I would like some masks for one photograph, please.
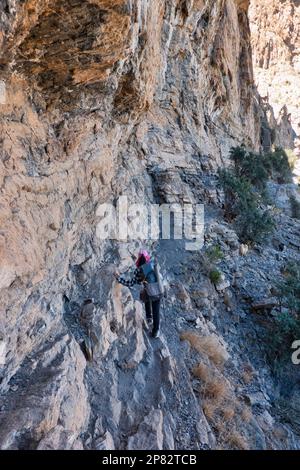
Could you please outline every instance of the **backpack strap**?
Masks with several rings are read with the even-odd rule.
[[[145,280],[149,283],[157,282],[156,281],[155,268],[153,263],[151,260],[150,262],[145,264],[141,266],[141,269],[145,278]]]

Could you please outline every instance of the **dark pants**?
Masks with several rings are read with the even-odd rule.
[[[145,302],[146,317],[149,319],[153,318],[153,332],[157,332],[159,330],[160,322],[160,298],[159,300],[153,301],[149,301]]]

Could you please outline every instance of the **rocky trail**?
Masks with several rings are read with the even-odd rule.
[[[181,446],[187,449],[208,447],[207,426],[189,382],[190,374],[184,360],[187,350],[180,340],[178,332],[178,315],[181,308],[168,299],[164,299],[161,308],[161,335],[157,340],[150,337],[151,330],[146,326],[144,310],[137,310],[141,318],[135,318],[133,328],[141,330],[133,333],[141,338],[132,345],[132,338],[119,338],[115,343],[115,347],[108,360],[103,363],[101,359],[87,368],[87,379],[89,383],[91,406],[95,415],[91,420],[92,447],[103,448],[111,442],[105,433],[105,439],[97,437],[99,422],[96,416],[107,416],[109,409],[112,416],[119,413],[119,424],[117,429],[106,419],[106,427],[110,430],[110,434],[116,436],[115,444],[117,448],[130,449],[140,448],[157,449],[172,449]],[[182,242],[166,241],[157,246],[157,254],[166,277],[172,279],[173,273],[181,264],[184,256]],[[195,410],[193,418],[189,415],[191,408]],[[168,410],[176,410],[175,417]],[[134,290],[138,298],[138,288]],[[181,259],[177,254],[182,253]]]
[[[141,335],[141,339],[132,345],[131,338],[124,339],[124,345],[116,342],[112,361],[107,361],[103,370],[102,361],[89,367],[87,373],[91,394],[92,409],[96,411],[96,415],[107,415],[107,409],[111,410],[112,415],[119,409],[119,425],[117,430],[106,420],[106,426],[110,431],[111,436],[116,436],[114,443],[118,448],[204,449],[216,445],[214,436],[201,407],[201,399],[191,378],[191,368],[196,363],[188,343],[181,341],[180,335],[185,331],[192,331],[209,336],[217,334],[226,339],[228,354],[224,380],[232,381],[241,400],[253,406],[259,416],[264,414],[267,420],[274,420],[269,413],[275,405],[276,397],[281,394],[280,383],[276,383],[267,365],[265,353],[261,350],[262,333],[263,329],[260,325],[260,315],[249,314],[249,299],[265,297],[268,287],[268,280],[263,271],[259,272],[250,270],[258,258],[265,263],[264,270],[268,273],[272,269],[271,279],[274,274],[274,262],[266,247],[267,254],[249,252],[246,263],[250,268],[247,280],[238,289],[238,294],[245,298],[244,305],[241,298],[237,299],[236,304],[229,309],[225,307],[219,293],[213,289],[213,295],[218,311],[217,316],[202,316],[190,302],[188,291],[203,288],[203,278],[191,273],[197,272],[197,253],[185,251],[185,241],[163,240],[156,246],[156,256],[160,263],[169,288],[169,296],[163,300],[161,319],[161,335],[159,339],[152,339],[145,322],[143,310],[138,312],[143,318],[135,321],[136,335]],[[260,375],[245,388],[238,386],[241,370],[247,362],[252,364],[253,369],[260,370]],[[254,419],[255,445],[259,448],[265,448],[276,444],[267,443],[263,430]],[[224,271],[232,283],[232,270],[245,269],[241,264],[237,267],[229,256],[224,264]],[[215,218],[216,214],[213,210],[207,213],[206,224],[214,225],[221,217]],[[287,426],[285,430],[287,442],[292,442],[294,447],[299,446]],[[110,441],[105,433],[105,439],[99,438],[97,444],[102,450]],[[105,400],[100,390],[106,391],[108,381],[116,391],[111,395],[112,387]],[[290,375],[291,387],[297,389],[297,376]],[[257,291],[257,279],[262,276],[261,291]],[[134,289],[134,297],[138,298],[138,289]],[[228,361],[229,355],[236,359]],[[133,362],[131,357],[140,358]],[[99,424],[95,416],[96,428]],[[95,427],[91,432],[95,437]],[[142,348],[138,353],[135,347]],[[91,441],[93,449],[95,441]]]

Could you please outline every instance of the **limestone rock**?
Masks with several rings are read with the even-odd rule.
[[[145,418],[143,422],[139,426],[137,433],[129,438],[128,443],[128,450],[163,450],[163,414],[161,410],[152,410]]]
[[[221,292],[225,290],[231,286],[229,285],[231,285],[229,280],[225,278],[225,276],[222,272],[220,281],[215,285],[217,291],[220,292]]]
[[[270,277],[279,274],[286,255],[299,260],[299,224],[283,210],[278,217],[277,239],[263,250],[249,250],[246,256],[238,256],[240,243],[230,221],[223,221],[222,208],[224,196],[218,185],[217,168],[228,166],[230,147],[243,144],[256,150],[273,145],[272,125],[276,127],[282,141],[290,139],[289,123],[294,123],[297,99],[296,68],[297,25],[281,29],[267,19],[268,2],[250,2],[255,8],[262,4],[257,23],[259,37],[275,26],[277,37],[261,41],[255,49],[255,65],[263,57],[264,70],[271,70],[277,59],[291,62],[289,102],[278,118],[273,116],[268,103],[257,95],[254,82],[247,0],[114,0],[0,0],[0,395],[0,447],[4,449],[182,449],[191,450],[218,447],[215,428],[204,415],[203,402],[194,390],[191,371],[200,358],[211,363],[221,345],[222,364],[228,357],[222,334],[228,334],[232,364],[221,370],[226,384],[231,380],[240,383],[241,362],[254,357],[258,368],[255,386],[270,395],[275,385],[262,368],[258,336],[261,327],[245,316],[250,302],[269,297]],[[224,251],[224,278],[216,291],[203,274],[199,251],[186,251],[185,240],[151,240],[143,233],[126,237],[126,230],[121,230],[122,240],[117,240],[115,210],[122,195],[131,203],[139,203],[142,215],[151,204],[172,203],[175,216],[180,217],[181,204],[205,204],[205,241],[218,243]],[[138,250],[143,246],[156,253],[161,260],[165,279],[173,287],[170,298],[162,300],[161,337],[155,340],[150,336],[137,285],[131,289],[117,284],[113,274],[117,269],[131,276]],[[206,342],[206,355],[181,342],[178,334],[188,329],[215,340]],[[253,447],[268,447],[260,424],[241,424]],[[284,442],[274,436],[273,448],[300,447],[294,421],[286,430]],[[275,15],[281,25],[296,21],[299,9],[288,0],[289,13]],[[102,206],[111,211],[108,237],[101,237]],[[236,271],[232,313],[226,310],[226,291]],[[274,14],[276,0],[269,7]]]
[[[273,309],[275,307],[279,305],[278,299],[276,298],[268,298],[260,301],[254,302],[252,305],[253,310],[258,311],[265,311],[263,310],[269,311]]]
[[[38,447],[41,441],[41,448],[49,448],[56,445],[71,447],[87,422],[89,411],[87,400],[87,393],[83,381],[85,361],[78,345],[67,336],[63,336],[54,344],[41,350],[37,355],[38,363],[33,370],[26,364],[21,367],[15,379],[20,383],[27,383],[27,387],[18,387],[14,393],[8,391],[3,397],[5,408],[0,417],[1,428],[0,435],[0,449],[18,449],[25,435],[28,440],[28,445],[34,448]]]
[[[36,450],[71,450],[78,449],[82,448],[82,444],[77,438],[77,433],[67,432],[62,426],[58,425],[53,429],[47,433],[47,434],[39,443]]]
[[[300,5],[293,0],[284,1],[284,7],[275,0],[255,0],[250,2],[249,12],[252,36],[252,46],[254,54],[254,65],[255,79],[261,96],[267,96],[269,102],[274,109],[276,119],[280,127],[278,144],[285,148],[292,148],[297,144],[296,140],[300,130],[300,110],[298,105],[300,97],[300,68],[298,55],[293,52],[300,48]],[[284,131],[285,122],[289,118],[289,132]]]
[[[98,450],[115,450],[114,442],[111,434],[107,431],[101,438],[98,438],[95,444],[95,449]]]

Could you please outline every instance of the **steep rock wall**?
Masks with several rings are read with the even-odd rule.
[[[276,119],[280,121],[289,119],[294,131],[294,144],[299,147],[300,122],[299,97],[300,83],[300,64],[299,60],[300,42],[300,3],[296,0],[288,0],[280,1],[276,0],[268,1],[253,0],[250,5],[249,14],[251,29],[251,40],[253,52],[253,60],[255,79],[260,95],[266,97],[274,110]],[[290,141],[290,137],[286,136],[283,140],[288,148]]]
[[[174,360],[164,339],[156,351],[144,336],[141,307],[128,292],[113,283],[114,263],[127,268],[136,249],[135,244],[103,242],[95,237],[98,203],[113,202],[122,193],[136,201],[177,200],[218,203],[220,196],[216,190],[214,176],[218,166],[226,164],[230,147],[238,142],[259,149],[261,128],[253,78],[247,1],[221,0],[141,0],[112,2],[104,0],[67,1],[61,0],[33,1],[1,0],[1,72],[0,245],[0,275],[1,391],[2,395],[0,443],[3,448],[136,448],[152,445],[156,448],[205,448],[214,446],[214,437],[201,408],[196,401],[183,358]],[[87,323],[96,345],[94,365],[87,365],[80,344],[87,339]],[[160,372],[161,387],[147,389],[147,373],[154,380],[157,367]],[[191,425],[189,409],[196,409]]]

